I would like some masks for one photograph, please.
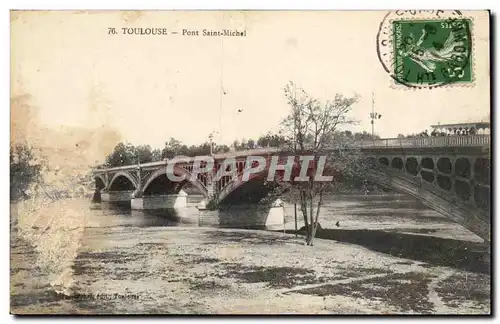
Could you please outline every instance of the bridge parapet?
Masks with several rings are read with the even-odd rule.
[[[428,148],[479,147],[489,147],[490,143],[490,135],[470,135],[466,136],[448,136],[426,137],[390,138],[371,140],[353,141],[350,147],[362,149],[383,148]],[[241,151],[216,154],[213,155],[214,160],[222,160],[231,157],[264,156],[279,153],[284,151],[278,148],[271,147],[267,148],[259,148]],[[96,168],[93,173],[102,173],[106,171],[110,172],[121,171],[128,171],[140,168],[144,170],[154,169],[154,170],[167,165],[167,158],[166,160],[138,164],[106,168]],[[192,163],[196,157],[186,157],[186,163]],[[335,146],[333,149],[339,148]]]
[[[489,146],[490,142],[490,135],[468,135],[466,136],[447,136],[425,137],[390,138],[364,141],[360,141],[356,146],[363,148],[383,147],[406,148],[421,148],[430,147],[434,148],[455,147],[466,147]]]

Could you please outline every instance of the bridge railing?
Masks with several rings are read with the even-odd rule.
[[[406,147],[404,148],[413,147],[445,147],[468,146],[482,146],[490,144],[490,135],[468,135],[466,136],[448,136],[426,137],[395,138],[380,139],[374,140],[370,140],[359,142],[359,146],[364,148],[375,147]]]
[[[355,147],[364,148],[412,148],[435,147],[461,147],[486,146],[490,144],[490,135],[468,135],[464,136],[448,136],[426,137],[392,138],[360,141],[353,143]],[[231,157],[255,155],[262,155],[275,153],[281,150],[278,148],[271,147],[267,148],[259,148],[251,150],[222,153],[213,155],[215,160]],[[109,171],[128,170],[132,168],[138,167],[138,165],[126,165],[128,166],[115,167],[106,169],[104,168],[94,171]],[[153,167],[167,165],[167,160],[152,162],[141,164],[141,167]],[[194,156],[187,159],[194,160]]]

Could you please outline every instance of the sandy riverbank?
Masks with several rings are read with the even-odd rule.
[[[11,261],[13,265],[11,287],[16,286],[11,302],[13,313],[191,313],[201,314],[252,313],[256,314],[271,313],[389,314],[398,313],[467,314],[486,314],[490,312],[489,288],[490,284],[489,267],[473,250],[476,243],[463,241],[446,242],[418,235],[408,239],[396,233],[371,231],[371,236],[359,231],[346,232],[341,231],[325,232],[323,236],[336,236],[337,241],[320,237],[313,248],[303,245],[303,240],[290,234],[259,231],[205,228],[151,227],[139,228],[117,227],[113,228],[87,228],[72,268],[74,283],[69,297],[54,293],[44,281],[44,276],[35,270],[25,255],[30,247],[20,241],[14,244]]]

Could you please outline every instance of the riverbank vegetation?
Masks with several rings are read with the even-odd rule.
[[[210,142],[206,142],[196,145],[187,145],[176,139],[171,137],[162,149],[157,148],[153,148],[149,145],[134,145],[129,143],[123,142],[118,143],[110,154],[106,158],[103,166],[108,167],[114,167],[142,163],[154,162],[173,158],[177,156],[198,156],[210,154]],[[212,152],[216,154],[221,153],[226,153],[232,151],[241,151],[262,148],[271,147],[275,148],[282,147],[287,143],[287,139],[281,134],[273,134],[269,132],[256,139],[248,139],[234,140],[230,146],[224,144],[212,143],[213,147]],[[348,130],[336,132],[336,136],[344,138],[347,141],[353,141],[375,139],[380,138],[376,135],[373,136],[365,131],[354,133]]]
[[[89,170],[67,170],[59,166],[49,163],[37,147],[27,143],[11,143],[10,150],[10,201],[16,201],[34,198],[41,198],[53,201],[65,198],[86,197],[91,195],[94,186],[92,177]]]
[[[30,187],[41,179],[42,161],[35,158],[33,148],[27,144],[11,143],[10,156],[10,196],[11,200],[16,200],[29,197],[31,193]]]

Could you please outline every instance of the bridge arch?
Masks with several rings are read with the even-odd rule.
[[[444,190],[434,185],[416,177],[409,176],[402,173],[393,172],[390,170],[384,170],[372,169],[367,174],[367,178],[377,184],[414,197],[430,208],[455,221],[485,240],[490,242],[490,233],[489,220],[485,212],[468,206],[466,202],[462,202],[451,195]]]
[[[100,191],[105,188],[107,186],[105,178],[101,175],[97,174],[99,175],[95,175],[94,178],[96,190]]]
[[[241,180],[245,171],[240,172],[237,176],[231,179],[224,185],[223,182],[223,177],[219,182],[222,187],[218,195],[218,202],[221,203],[227,199],[230,195],[236,192],[241,189],[244,185],[248,185],[253,182],[260,180],[264,181],[267,176],[269,169],[267,165],[264,170],[260,172],[250,174],[248,181],[243,181]]]
[[[137,182],[131,174],[127,172],[123,171],[118,171],[113,177],[109,183],[107,190],[110,191],[135,190],[139,187]]]
[[[184,180],[176,185],[173,185],[175,191],[180,190],[185,184],[189,182],[196,188],[197,188],[202,195],[207,198],[209,197],[208,190],[199,179],[191,180],[191,173],[185,169],[174,164],[173,170],[173,174],[178,177],[184,177]],[[149,176],[144,184],[141,189],[141,194],[144,195],[150,189],[152,185],[162,177],[167,178],[167,167],[162,167],[154,172]],[[170,180],[167,181],[171,182]]]
[[[219,192],[218,199],[219,204],[223,203],[229,199],[233,195],[243,189],[243,187],[248,188],[246,192],[237,199],[248,200],[252,200],[252,198],[259,200],[267,196],[269,192],[277,186],[277,182],[283,181],[284,174],[284,170],[277,170],[273,181],[268,182],[267,179],[270,167],[270,163],[266,163],[265,169],[257,173],[251,173],[249,176],[248,181],[243,181],[241,180],[246,170],[243,170],[237,174],[235,178],[224,177],[228,179],[226,183],[223,178],[218,181]],[[292,166],[291,178],[297,177],[301,167],[300,162],[295,161],[293,167]],[[246,201],[249,202],[258,202],[256,201]]]
[[[373,163],[375,159],[371,157],[371,165],[366,175],[367,179],[377,184],[414,197],[419,200],[430,208],[455,221],[487,241],[490,240],[489,220],[485,208],[481,209],[482,205],[487,206],[488,202],[479,201],[473,202],[474,196],[490,196],[483,193],[477,194],[478,189],[466,191],[468,197],[461,197],[456,184],[459,180],[454,180],[452,184],[450,179],[437,172],[436,158],[426,157],[423,168],[420,164],[423,159],[413,157],[393,159],[378,159],[378,166]],[[256,186],[266,182],[269,165],[264,170],[255,174],[251,174],[248,181],[241,181],[244,171],[239,174],[220,187],[218,198],[219,204],[223,204],[231,195],[254,182]],[[477,169],[484,164],[489,166],[487,161],[480,160]],[[486,183],[487,176],[482,174],[478,176]],[[470,168],[468,164],[464,162],[464,169]],[[449,167],[445,165],[444,175],[448,171]],[[427,175],[432,176],[431,180]]]

